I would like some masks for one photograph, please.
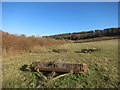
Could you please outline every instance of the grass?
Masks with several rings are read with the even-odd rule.
[[[60,57],[61,58],[63,62],[84,63],[88,64],[89,72],[88,74],[72,74],[61,78],[56,80],[49,85],[48,88],[118,88],[118,43],[117,39],[115,40],[100,41],[85,43],[72,43],[66,44],[56,47],[57,48],[63,48],[71,50],[67,53],[57,53],[53,52],[39,53],[34,53],[26,54],[19,56],[8,58],[4,58],[3,61],[3,88],[43,88],[42,83],[43,83],[42,78],[38,77],[37,78],[36,72],[23,71],[19,69],[25,64],[30,64],[34,61],[49,61],[53,60],[58,57]],[[101,52],[87,53],[77,53],[73,52],[87,47],[90,48],[94,47],[102,49],[101,50]]]
[[[77,43],[90,42],[98,41],[109,40],[118,39],[118,36],[103,36],[105,37],[101,37],[91,38],[87,39],[75,40],[75,43]]]

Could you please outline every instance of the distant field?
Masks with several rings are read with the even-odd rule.
[[[55,48],[63,48],[71,50],[67,53],[57,53],[53,52],[39,53],[32,53],[14,57],[8,58],[3,59],[3,88],[43,88],[42,83],[40,78],[38,78],[34,72],[25,71],[21,71],[20,68],[25,64],[30,64],[34,61],[51,61],[55,59],[57,57],[61,58],[61,59],[63,62],[84,63],[88,64],[89,72],[90,73],[82,75],[78,74],[74,74],[63,77],[59,79],[58,79],[49,85],[48,88],[118,88],[118,40],[116,39],[112,40],[100,41],[93,42],[83,43],[73,43],[65,44]],[[94,48],[100,48],[101,50],[100,52],[88,53],[77,53],[73,52],[87,47],[90,48],[96,47]]]
[[[87,39],[75,40],[75,43],[79,43],[90,42],[98,41],[109,40],[118,39],[118,36],[110,37],[105,37],[107,36],[103,37],[99,37]]]

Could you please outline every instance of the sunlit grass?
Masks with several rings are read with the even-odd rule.
[[[62,48],[69,49],[69,52],[67,53],[56,53],[52,52],[40,53],[35,53],[27,54],[19,56],[3,59],[3,87],[6,88],[43,88],[42,83],[43,83],[41,79],[36,76],[35,72],[23,71],[20,70],[20,69],[24,64],[28,64],[29,65],[34,61],[49,61],[53,60],[57,57],[61,58],[62,61],[65,62],[81,63],[85,63],[88,64],[89,72],[88,74],[84,74],[82,75],[78,74],[74,74],[63,77],[51,83],[48,87],[49,88],[114,88],[119,86],[117,86],[118,80],[118,52],[117,54],[118,48],[118,44],[117,40],[110,40],[106,41],[101,41],[85,43],[74,43],[66,44],[55,48]],[[94,48],[92,47],[99,48],[102,50],[100,52],[88,53],[77,53],[73,52],[87,47],[90,48]]]

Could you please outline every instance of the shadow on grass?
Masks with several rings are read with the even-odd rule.
[[[23,65],[20,69],[22,71],[29,71],[27,70],[26,69],[28,65],[27,64]]]

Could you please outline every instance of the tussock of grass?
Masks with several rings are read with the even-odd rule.
[[[43,84],[42,79],[36,75],[36,72],[22,71],[19,69],[25,64],[30,64],[34,61],[51,61],[55,59],[57,57],[61,57],[63,63],[64,62],[85,63],[88,64],[89,71],[88,74],[72,74],[61,78],[56,80],[49,85],[48,88],[117,88],[118,86],[118,52],[117,54],[118,49],[118,47],[117,49],[118,44],[117,40],[109,40],[107,41],[101,41],[85,43],[75,43],[65,44],[55,48],[62,48],[69,49],[69,52],[67,53],[56,53],[52,52],[42,53],[32,53],[14,57],[10,58],[7,58],[3,59],[3,87],[6,88],[43,88],[42,84]],[[100,48],[101,50],[101,52],[88,53],[76,53],[73,51],[77,51],[81,49],[87,48],[87,47],[91,48],[95,47],[96,48]]]

